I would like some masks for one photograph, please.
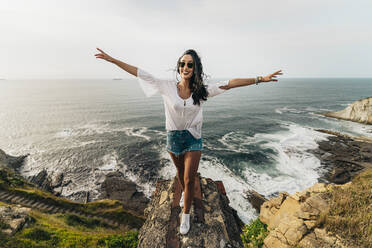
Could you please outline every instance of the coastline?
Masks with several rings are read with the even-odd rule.
[[[356,175],[365,170],[372,167],[372,139],[367,137],[354,137],[329,130],[319,129],[315,131],[331,134],[326,141],[319,141],[318,143],[319,147],[314,150],[308,150],[320,160],[321,164],[321,168],[325,173],[319,178],[319,182],[341,184],[351,181]]]

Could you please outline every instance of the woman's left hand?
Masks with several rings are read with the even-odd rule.
[[[271,74],[266,75],[268,76],[263,77],[262,82],[278,81],[278,79],[276,79],[276,76],[279,75],[283,75],[282,71],[280,70],[278,71],[277,71]]]

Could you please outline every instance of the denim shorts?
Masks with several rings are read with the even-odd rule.
[[[170,130],[172,131],[167,131],[167,150],[172,153],[176,155],[184,154],[187,151],[202,150],[202,138],[198,139],[194,138],[192,134],[187,130]]]

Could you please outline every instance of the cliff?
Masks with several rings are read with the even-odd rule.
[[[372,124],[372,97],[369,97],[364,99],[358,100],[354,102],[343,110],[335,112],[331,112],[323,113],[324,116],[330,117],[357,122],[367,124]]]

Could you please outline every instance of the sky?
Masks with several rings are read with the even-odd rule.
[[[0,0],[0,78],[12,79],[57,78],[134,78],[111,63],[95,58],[97,46],[113,57],[143,69],[159,77],[172,77],[177,60],[185,50],[192,48],[196,50],[200,56],[206,74],[214,78],[254,77],[258,75],[265,75],[281,69],[286,77],[372,77],[372,0],[263,0],[259,1],[243,0],[190,0],[186,1],[168,0],[157,1],[141,0],[132,1],[121,0]]]

